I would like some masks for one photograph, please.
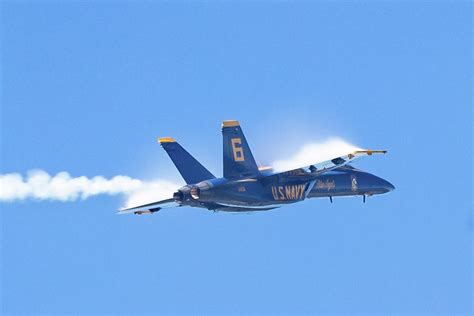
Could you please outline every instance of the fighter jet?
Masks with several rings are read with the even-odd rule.
[[[354,160],[364,156],[382,153],[386,154],[386,150],[357,150],[340,157],[291,170],[280,172],[275,172],[270,168],[259,168],[256,163],[239,122],[235,120],[223,121],[222,127],[223,141],[223,177],[217,178],[192,156],[174,139],[170,137],[159,138],[159,142],[167,153],[187,184],[179,189],[168,199],[147,204],[119,210],[119,214],[151,214],[166,208],[187,206],[202,208],[213,211],[238,212],[264,211],[313,198],[329,198],[332,204],[334,197],[347,196],[362,196],[364,203],[367,196],[386,193],[394,190],[394,186],[386,180],[364,171],[354,168],[351,164]]]

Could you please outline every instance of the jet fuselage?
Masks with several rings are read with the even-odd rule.
[[[385,193],[394,189],[393,185],[381,178],[367,172],[350,167],[342,167],[314,177],[307,173],[293,173],[276,177],[269,177],[233,179],[217,178],[203,181],[196,184],[187,185],[179,189],[174,195],[176,202],[184,206],[202,207],[213,210],[234,211],[251,208],[257,210],[267,210],[285,204],[299,202],[309,198],[351,196],[368,196]]]

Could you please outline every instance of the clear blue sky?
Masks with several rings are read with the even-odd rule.
[[[257,159],[262,164],[291,153],[305,143],[337,135],[363,147],[389,149],[389,155],[362,160],[356,165],[389,180],[398,188],[390,194],[371,198],[363,205],[360,199],[313,200],[269,212],[247,215],[215,214],[198,209],[180,208],[145,217],[115,215],[124,200],[120,197],[101,196],[72,203],[29,201],[1,204],[1,312],[6,315],[25,314],[313,314],[409,315],[429,314],[472,314],[472,85],[472,4],[468,2],[437,2],[233,3],[76,2],[72,3],[3,1],[1,21],[1,134],[1,173],[21,172],[39,167],[53,174],[65,170],[74,175],[127,175],[145,180],[158,177],[180,180],[175,168],[156,141],[156,136],[173,136],[215,173],[221,175],[221,120],[239,119]]]

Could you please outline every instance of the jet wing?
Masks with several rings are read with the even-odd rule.
[[[131,213],[139,215],[146,214],[151,214],[160,210],[164,208],[168,208],[180,206],[173,198],[163,200],[138,206],[129,208],[120,209],[117,213],[120,214],[131,214]]]
[[[332,170],[343,166],[348,164],[357,159],[364,156],[369,156],[373,154],[377,154],[381,153],[384,154],[388,151],[384,150],[358,150],[343,156],[337,157],[333,159],[314,164],[296,169],[270,175],[268,177],[277,176],[293,176],[299,178],[306,177],[310,179]]]

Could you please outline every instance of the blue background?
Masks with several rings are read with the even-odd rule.
[[[7,314],[307,314],[471,314],[472,308],[472,4],[468,2],[255,3],[55,2],[3,2],[2,7],[1,173],[21,172],[39,167],[53,174],[65,170],[76,176],[111,176],[122,174],[143,179],[164,178],[181,181],[169,158],[156,142],[156,136],[173,136],[215,174],[222,175],[220,123],[225,119],[239,119],[258,162],[264,164],[291,154],[303,145],[337,135],[362,147],[389,149],[388,156],[366,158],[355,165],[392,181],[397,190],[387,195],[370,198],[365,205],[359,198],[308,201],[272,211],[248,215],[233,215],[186,208],[169,210],[147,217],[114,215],[123,202],[121,197],[101,196],[71,203],[30,201],[1,204],[1,312]]]

